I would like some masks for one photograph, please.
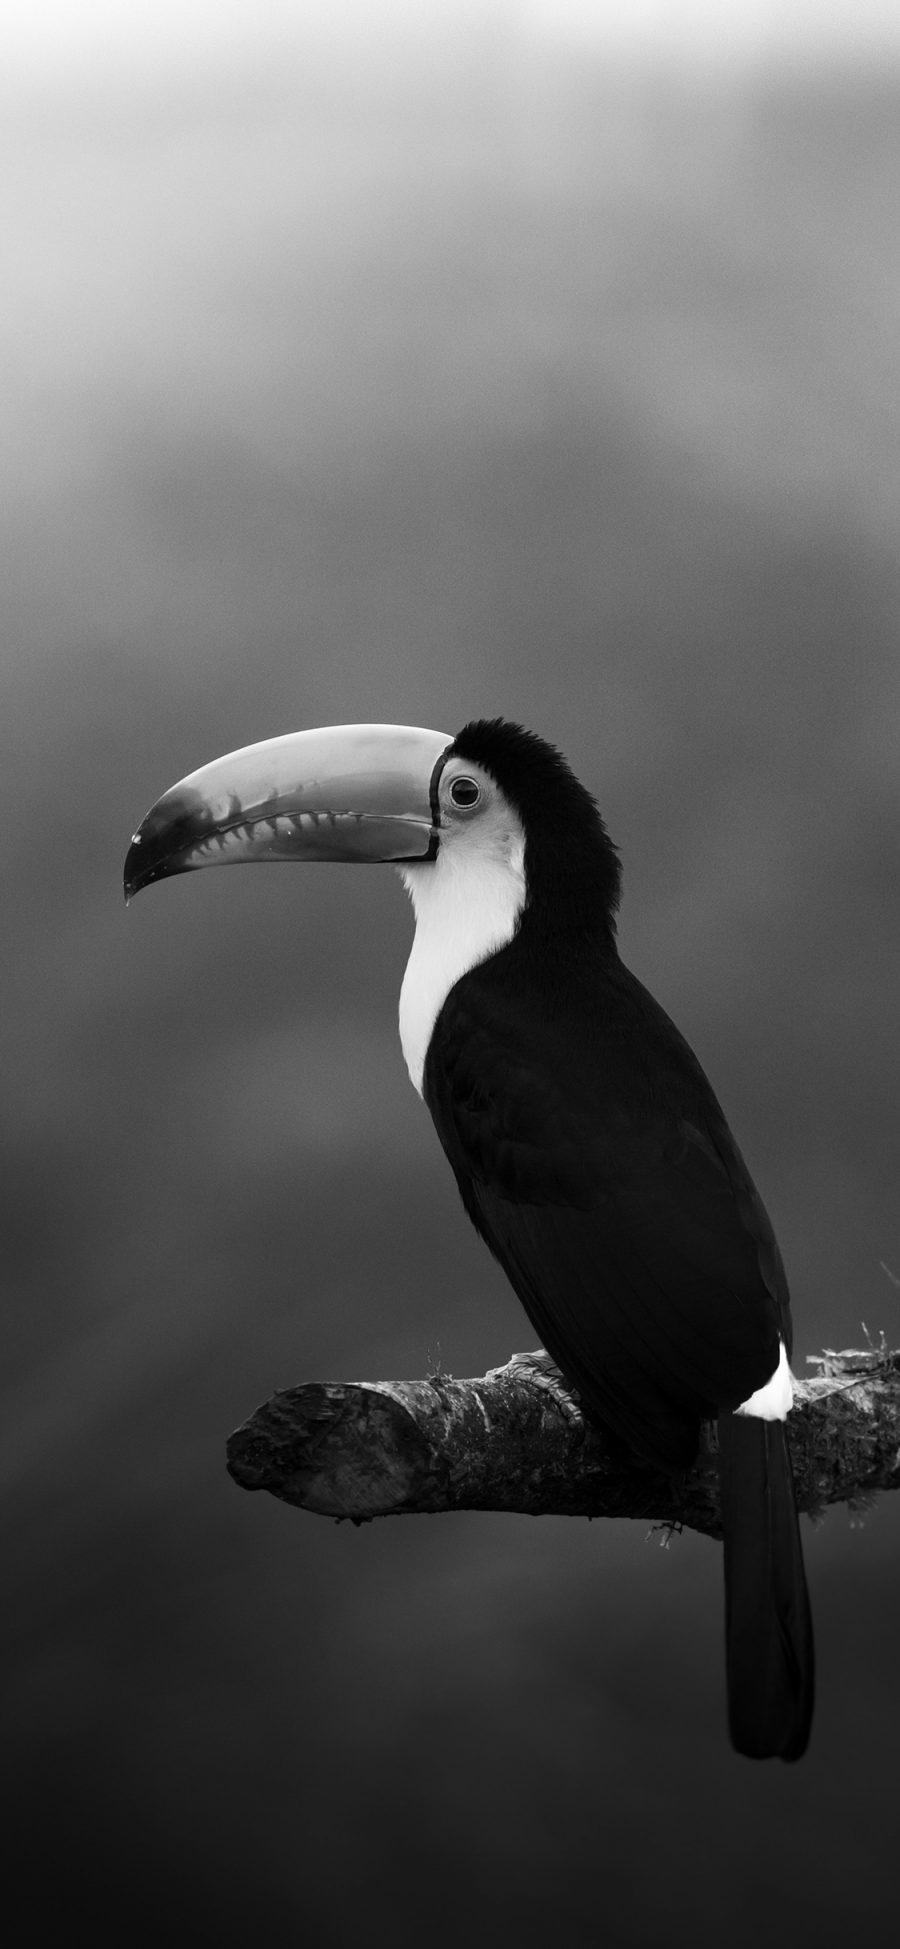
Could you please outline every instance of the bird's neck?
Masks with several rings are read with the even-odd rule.
[[[399,1014],[401,1043],[410,1078],[421,1095],[426,1055],[437,1017],[451,989],[461,977],[506,944],[515,934],[525,902],[524,850],[519,846],[511,856],[495,857],[487,854],[474,865],[470,862],[461,868],[448,851],[433,864],[405,866],[400,871],[413,901],[416,920],[415,938],[401,989]]]

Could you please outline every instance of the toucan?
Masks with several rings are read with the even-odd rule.
[[[511,721],[481,719],[456,734],[379,723],[308,729],[241,748],[191,773],[157,800],[134,835],[125,866],[126,898],[156,880],[207,866],[245,862],[378,861],[396,865],[413,900],[416,933],[400,996],[400,1038],[411,1080],[427,1105],[471,1221],[501,1265],[565,1383],[614,1444],[666,1472],[684,1471],[697,1454],[701,1420],[717,1423],[724,1555],[727,1684],[731,1740],[740,1754],[794,1761],[807,1749],[813,1706],[813,1635],[785,1421],[792,1404],[790,1304],[785,1272],[769,1218],[703,1069],[672,1021],[620,959],[616,939],[620,860],[593,798],[555,747]]]

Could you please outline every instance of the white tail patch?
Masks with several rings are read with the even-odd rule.
[[[793,1381],[783,1340],[779,1342],[779,1363],[770,1379],[734,1411],[738,1414],[751,1416],[768,1420],[785,1420],[793,1405]]]

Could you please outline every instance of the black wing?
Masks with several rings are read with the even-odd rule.
[[[618,961],[600,966],[556,997],[524,990],[504,951],[456,983],[438,1018],[425,1066],[425,1096],[470,1216],[504,1269],[549,1352],[592,1412],[629,1446],[666,1465],[685,1466],[696,1450],[699,1417],[733,1409],[770,1378],[777,1364],[779,1335],[791,1350],[787,1285],[770,1222],[710,1087],[690,1049],[661,1009]]]

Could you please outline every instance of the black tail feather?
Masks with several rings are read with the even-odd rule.
[[[750,1757],[799,1760],[808,1744],[814,1700],[814,1654],[812,1625],[789,1452],[783,1422],[729,1414],[718,1420],[726,1603],[726,1656],[730,1734],[736,1750]]]

